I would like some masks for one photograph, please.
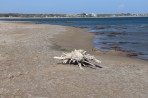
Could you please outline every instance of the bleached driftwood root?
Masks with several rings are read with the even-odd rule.
[[[101,62],[102,61],[98,60],[93,56],[92,56],[85,51],[81,49],[77,50],[75,50],[69,53],[64,53],[59,57],[55,56],[54,59],[58,59],[63,61],[64,64],[71,64],[78,65],[80,69],[83,69],[82,66],[93,67],[98,67],[102,68],[102,67],[95,64],[96,63],[100,64]]]

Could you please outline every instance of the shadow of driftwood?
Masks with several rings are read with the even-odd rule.
[[[92,66],[88,63],[84,62],[80,64],[84,67],[88,67],[94,69],[96,69],[96,67],[100,68],[104,68],[103,67],[96,64],[93,64],[96,66]],[[62,65],[60,64],[69,65],[67,64],[72,65],[78,65],[78,63],[76,62],[70,62],[70,58],[66,63],[56,63],[58,64]]]

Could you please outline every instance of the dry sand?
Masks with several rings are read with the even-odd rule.
[[[148,61],[141,60],[127,57],[119,55],[120,53],[116,53],[115,51],[107,53],[103,53],[98,51],[94,51],[91,41],[95,35],[88,33],[84,30],[79,28],[60,26],[44,25],[40,24],[24,23],[20,23],[0,22],[0,98],[147,98],[148,94]],[[70,51],[74,49],[78,49],[80,48],[85,49],[91,54],[95,55],[99,60],[100,58],[102,62],[101,66],[104,68],[99,68],[95,69],[85,68],[85,71],[79,70],[78,66],[64,65],[58,64],[57,65],[58,61],[54,60],[52,56],[59,55],[64,51]]]

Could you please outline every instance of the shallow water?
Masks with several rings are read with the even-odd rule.
[[[147,59],[148,61],[148,17],[140,17],[136,18],[39,18],[21,19],[2,19],[0,20],[15,21],[29,21],[37,23],[47,24],[60,25],[69,26],[73,26],[78,27],[85,28],[90,32],[95,33],[94,45],[95,47],[104,51],[115,50],[120,50],[132,52],[138,54],[138,57],[142,59]]]

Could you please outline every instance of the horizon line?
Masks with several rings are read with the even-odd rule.
[[[148,13],[84,13],[86,12],[78,13],[11,13],[7,12],[9,13],[0,13],[1,14],[148,14]]]

